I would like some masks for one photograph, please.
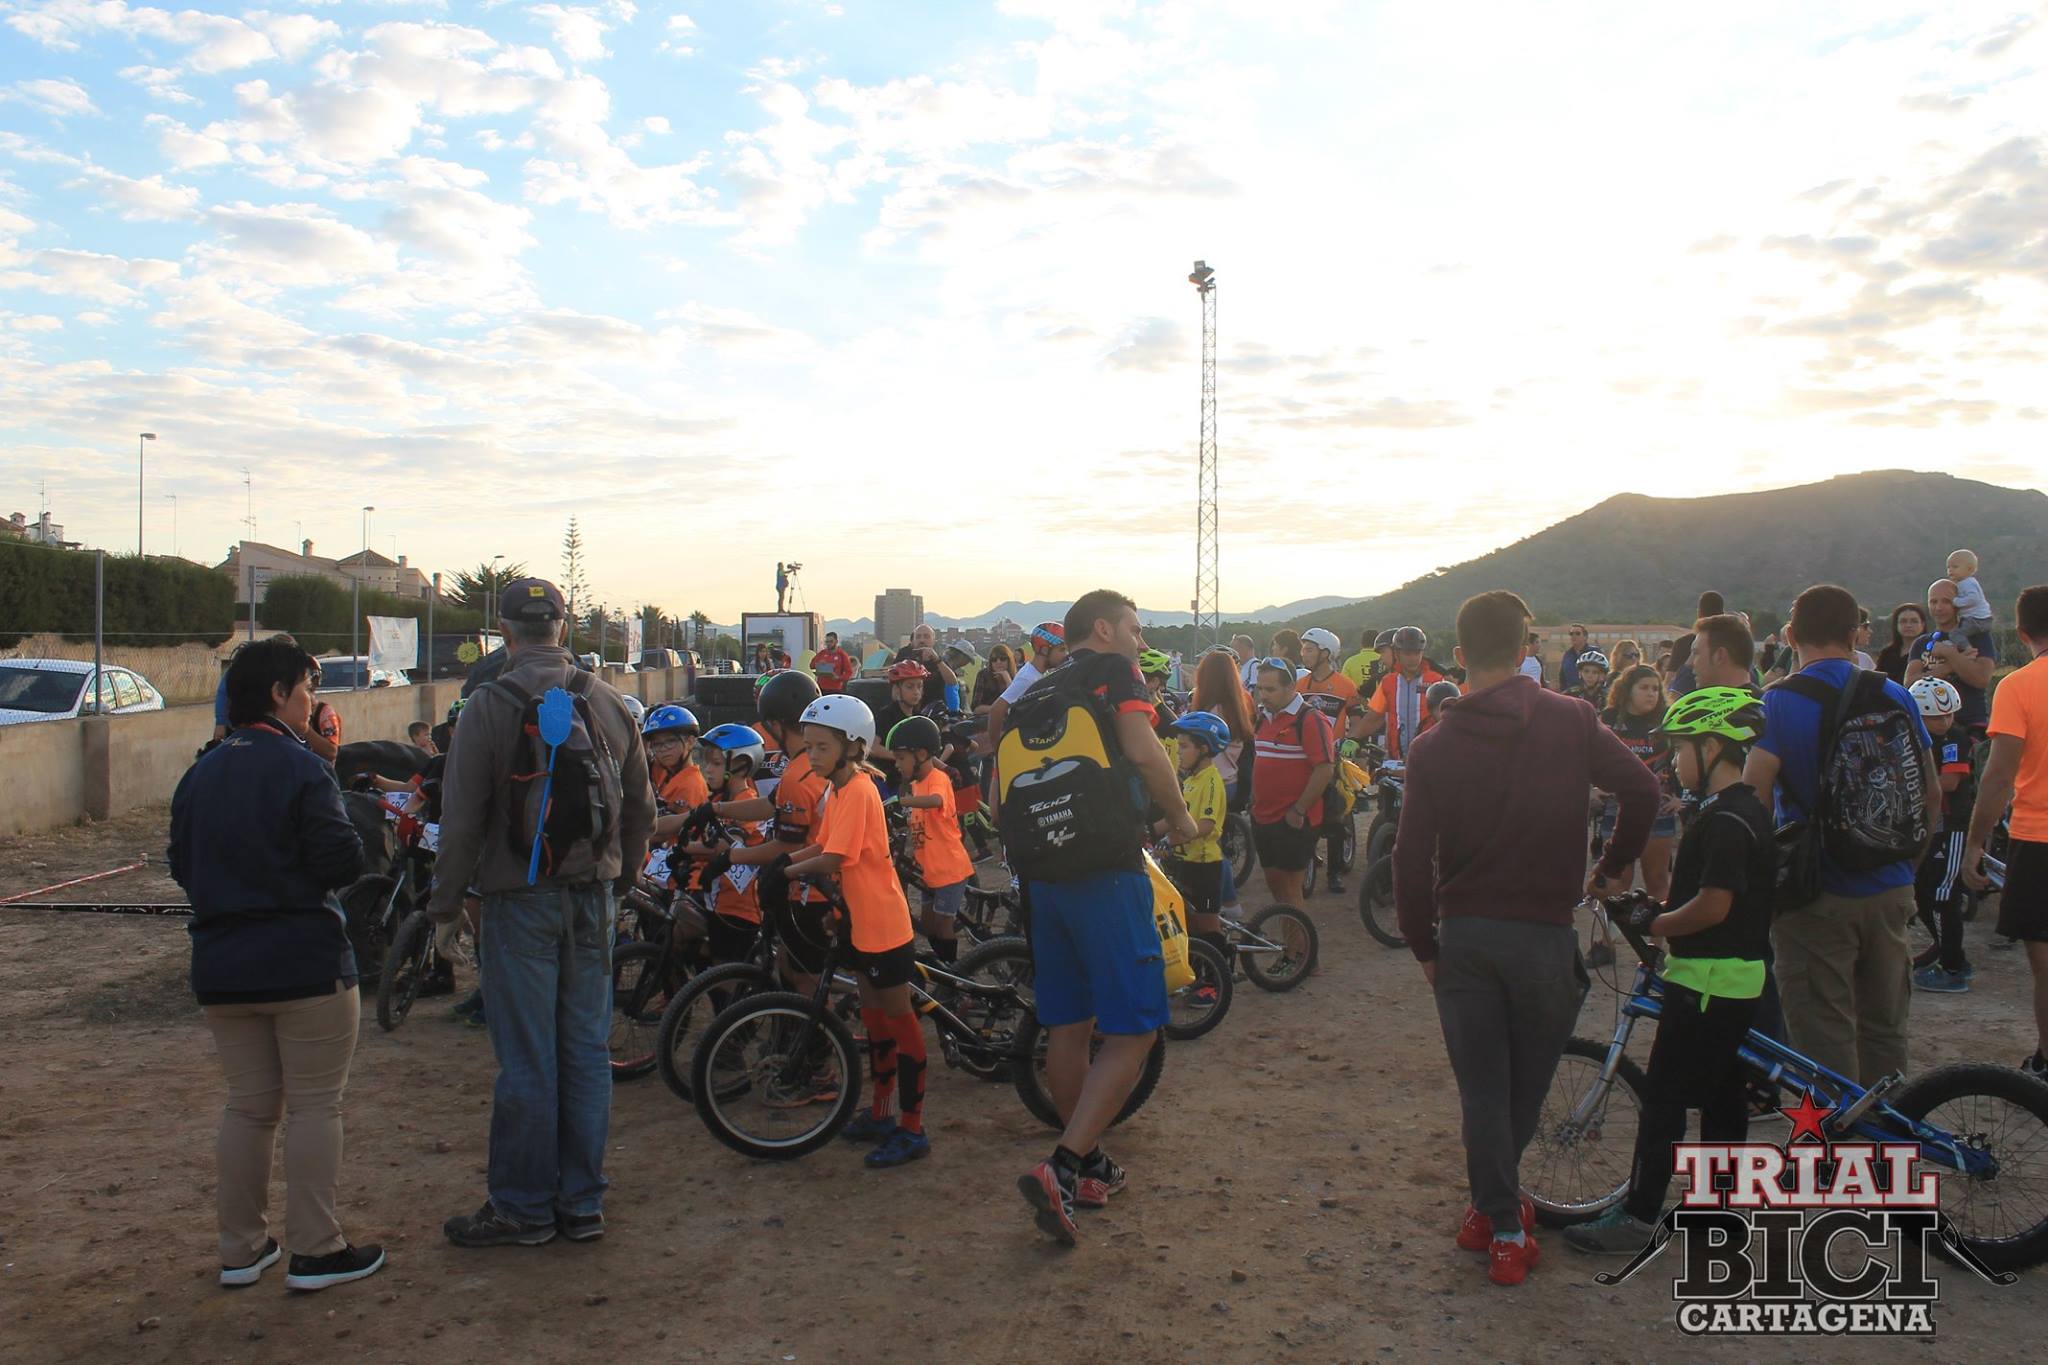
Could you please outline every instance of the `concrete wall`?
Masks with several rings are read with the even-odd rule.
[[[212,706],[179,706],[157,712],[0,727],[0,776],[4,776],[4,796],[0,796],[0,836],[59,827],[87,818],[105,819],[142,806],[167,803],[181,777],[212,733]],[[321,694],[341,716],[343,742],[381,739],[404,740],[411,721],[438,722],[461,691],[459,679],[428,685]],[[676,698],[687,682],[684,670],[628,674],[608,667],[606,681],[652,706]]]

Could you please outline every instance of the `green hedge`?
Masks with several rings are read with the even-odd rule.
[[[290,632],[301,644],[314,653],[348,652],[352,642],[352,590],[323,577],[292,575],[271,578],[256,615],[265,628]],[[363,616],[408,617],[419,621],[424,655],[429,604],[424,600],[405,598],[371,589],[360,592],[360,609]],[[434,609],[433,625],[436,635],[475,633],[483,628],[482,613],[443,603]],[[367,627],[357,626],[353,641],[359,651],[367,649]]]
[[[231,580],[215,570],[187,562],[108,555],[105,562],[105,636],[107,643],[126,646],[173,645],[186,640],[217,644],[233,632],[234,596]],[[36,545],[0,542],[0,647],[11,646],[27,635],[48,632],[90,638],[95,626],[95,554]]]

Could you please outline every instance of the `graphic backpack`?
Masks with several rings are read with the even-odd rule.
[[[1884,675],[1857,669],[1841,691],[1810,675],[1796,674],[1777,685],[1820,703],[1823,722],[1819,737],[1819,776],[1816,802],[1805,823],[1833,867],[1848,873],[1866,872],[1916,857],[1930,836],[1926,799],[1932,775],[1923,767],[1923,752],[1912,714],[1884,691]]]
[[[540,698],[505,678],[490,684],[520,707],[519,735],[506,794],[506,826],[509,845],[522,861],[530,854],[537,832],[542,840],[540,875],[547,880],[572,882],[593,879],[601,855],[614,836],[623,801],[622,771],[592,715],[589,699],[591,674],[571,668],[563,685],[574,701],[570,734],[555,753],[553,782],[548,784],[548,746],[541,738],[539,719]]]
[[[1050,881],[1070,880],[1118,867],[1132,866],[1143,841],[1144,796],[1137,774],[1122,754],[1108,709],[1082,684],[1077,671],[1063,667],[1038,680],[1008,712],[996,752],[1000,800],[1000,830],[1010,866],[1026,879]]]

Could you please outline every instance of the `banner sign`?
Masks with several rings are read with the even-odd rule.
[[[370,668],[396,672],[419,667],[419,624],[414,618],[396,618],[367,616]]]

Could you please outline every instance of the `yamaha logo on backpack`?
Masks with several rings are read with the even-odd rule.
[[[1069,686],[1075,675],[1058,669],[1032,686],[1010,711],[997,746],[1002,837],[1012,865],[1026,878],[1051,881],[1070,880],[1122,866],[1133,866],[1142,840],[1142,806],[1137,779],[1113,736],[1114,719],[1106,705],[1083,687]]]

